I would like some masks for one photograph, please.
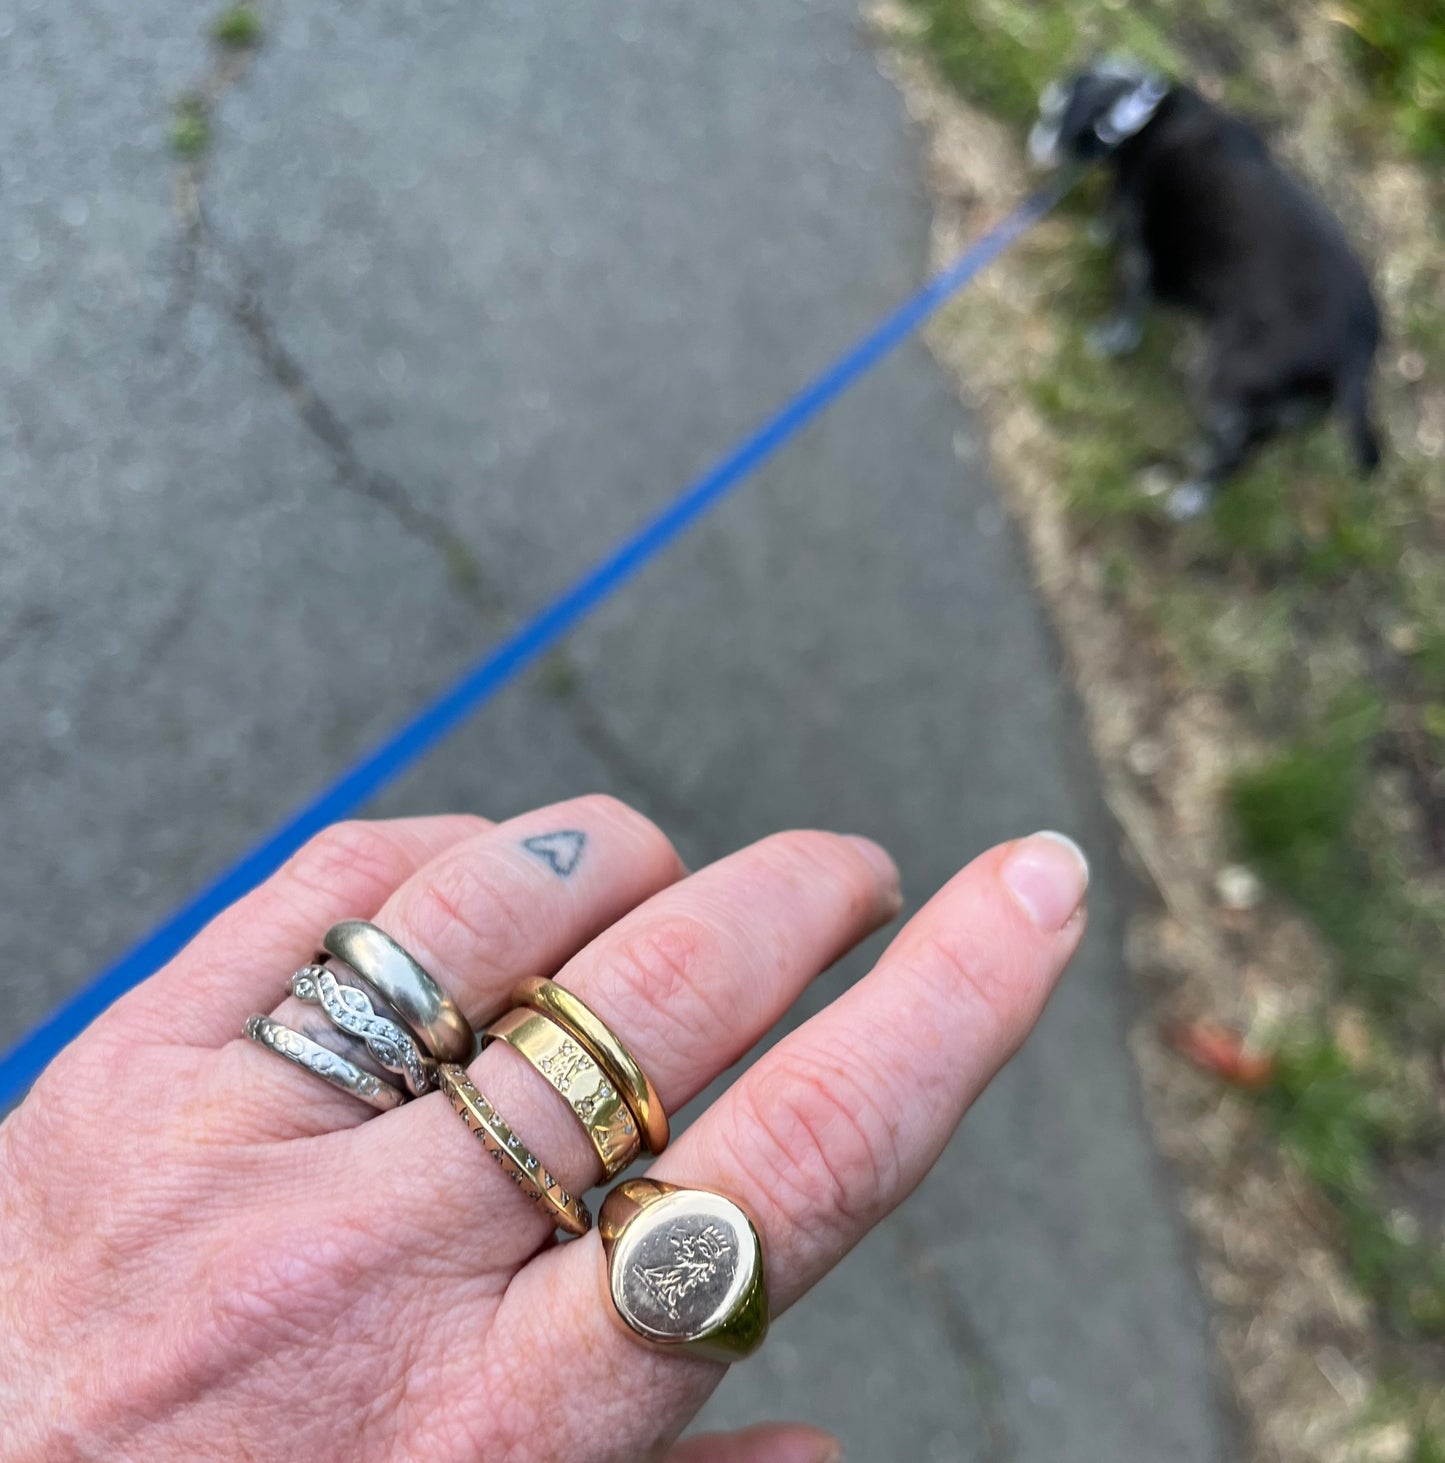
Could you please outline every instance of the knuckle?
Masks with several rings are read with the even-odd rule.
[[[339,887],[355,887],[362,884],[375,893],[376,904],[385,898],[405,874],[403,862],[394,841],[376,824],[361,820],[349,820],[328,827],[308,841],[285,865],[281,877],[312,893],[332,896]]]
[[[771,872],[787,877],[813,879],[824,869],[831,871],[839,864],[842,841],[836,835],[816,830],[788,830],[770,835],[755,846],[758,856]]]
[[[705,1037],[714,1030],[715,1015],[708,1002],[708,972],[721,938],[715,926],[698,916],[679,914],[654,923],[649,922],[620,938],[605,957],[606,965],[624,992],[618,999],[630,1031],[653,1032],[673,1046],[690,1035]]]
[[[471,971],[508,971],[535,940],[536,929],[508,887],[508,873],[495,862],[470,855],[441,860],[415,895],[397,915],[396,925],[405,927],[398,937],[407,948],[415,947],[456,974]]]
[[[851,919],[858,919],[875,906],[878,899],[878,876],[854,846],[836,834],[814,830],[793,830],[771,835],[756,847],[769,879],[783,882],[816,898],[820,891],[833,896]]]
[[[929,984],[937,984],[946,1003],[954,1002],[960,988],[972,998],[972,1003],[988,1024],[991,1035],[1016,1043],[1027,1029],[1029,1018],[1020,1001],[1017,983],[1007,980],[983,963],[972,959],[957,941],[938,932],[925,935],[911,955],[910,964]]]
[[[786,1197],[792,1223],[850,1231],[879,1217],[898,1192],[899,1174],[895,1124],[887,1117],[883,1095],[877,1085],[862,1080],[855,1059],[793,1056],[767,1070],[757,1068],[754,1081],[740,1089],[743,1100],[735,1143]]]

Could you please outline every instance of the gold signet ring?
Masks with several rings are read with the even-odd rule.
[[[642,1178],[622,1182],[605,1198],[597,1223],[603,1246],[605,1280],[613,1310],[635,1337],[661,1348],[680,1349],[728,1363],[754,1353],[765,1337],[769,1320],[761,1241],[753,1222],[738,1204],[718,1194]]]

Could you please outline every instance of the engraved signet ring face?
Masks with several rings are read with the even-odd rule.
[[[711,1191],[677,1187],[644,1178],[620,1183],[602,1204],[598,1224],[603,1246],[606,1284],[612,1308],[634,1337],[661,1348],[681,1348],[725,1363],[752,1354],[763,1341],[769,1322],[761,1242],[753,1223],[739,1205]]]

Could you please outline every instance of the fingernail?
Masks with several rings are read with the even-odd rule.
[[[1086,857],[1076,843],[1065,835],[1052,831],[1040,831],[1023,840],[1009,856],[1002,870],[1003,882],[1039,929],[1051,933],[1059,931],[1073,916],[1082,904],[1089,880],[1089,869]]]
[[[894,860],[882,846],[867,838],[856,835],[846,835],[848,839],[859,851],[878,875],[883,884],[890,890],[896,906],[902,902],[900,873]]]

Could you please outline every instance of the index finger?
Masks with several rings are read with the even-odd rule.
[[[972,1104],[1030,1033],[1084,932],[1087,863],[1073,842],[1053,834],[1038,834],[984,854],[947,884],[904,928],[869,975],[775,1047],[699,1120],[653,1172],[662,1180],[715,1186],[752,1210],[768,1247],[770,1291],[779,1311],[803,1293],[920,1183]]]
[[[1087,864],[1072,842],[1055,834],[1038,834],[987,852],[962,871],[906,925],[868,976],[774,1047],[682,1135],[648,1172],[651,1178],[719,1190],[750,1209],[762,1235],[773,1311],[779,1313],[804,1293],[920,1182],[978,1095],[1029,1034],[1084,932]],[[566,1306],[579,1328],[569,1339],[569,1364],[597,1373],[578,1385],[655,1398],[655,1412],[638,1427],[689,1415],[722,1374],[715,1365],[661,1355],[620,1340],[600,1300],[598,1239],[594,1236],[540,1258],[519,1273],[505,1303],[519,1329]],[[544,1347],[556,1341],[538,1335],[513,1344]],[[600,1303],[578,1307],[575,1297],[591,1293]]]

